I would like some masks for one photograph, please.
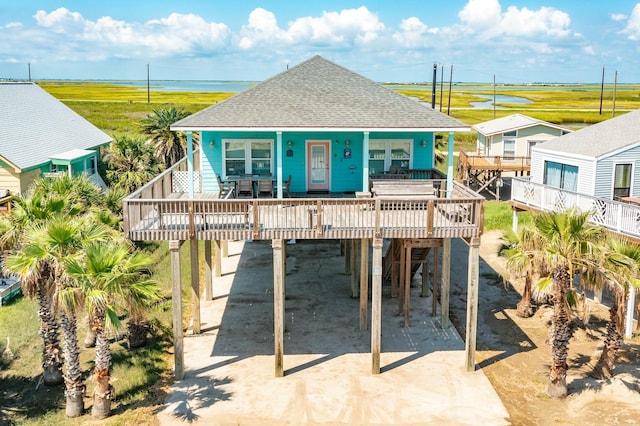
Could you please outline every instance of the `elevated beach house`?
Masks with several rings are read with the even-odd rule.
[[[30,82],[0,82],[0,189],[15,194],[23,193],[35,179],[44,174],[55,174],[65,173],[71,175],[83,173],[87,174],[98,184],[105,187],[97,172],[97,162],[100,148],[111,141],[111,137],[96,127],[34,83]]]
[[[627,238],[640,241],[640,174],[638,170],[640,163],[640,110],[636,110],[565,135],[535,146],[531,155],[531,177],[512,179],[511,203],[513,208],[513,228],[517,228],[518,211],[524,210],[547,211],[561,211],[573,207],[592,212],[591,221]],[[634,309],[627,309],[632,316]]]
[[[492,192],[499,200],[499,190],[504,176],[521,176],[528,175],[530,171],[530,164],[531,150],[535,145],[571,132],[572,130],[521,114],[514,114],[476,124],[472,128],[477,131],[477,137],[476,152],[460,151],[457,171],[457,178],[469,186],[479,191],[486,189]]]
[[[404,96],[317,55],[230,98],[172,124],[171,129],[187,133],[187,157],[124,200],[125,231],[132,240],[169,240],[173,270],[176,377],[183,376],[182,347],[182,313],[180,305],[180,245],[189,241],[191,268],[198,268],[198,241],[204,241],[205,259],[210,262],[212,241],[217,251],[225,240],[270,240],[273,248],[274,350],[276,376],[283,376],[286,239],[340,239],[354,251],[360,245],[360,282],[352,282],[353,296],[361,299],[360,327],[366,328],[368,290],[371,286],[372,372],[380,373],[380,304],[383,275],[390,274],[407,326],[409,321],[408,281],[430,249],[442,248],[442,327],[448,327],[450,244],[452,238],[462,238],[469,243],[469,321],[467,329],[467,368],[474,370],[475,318],[477,305],[478,251],[482,229],[483,199],[448,177],[434,171],[434,144],[436,132],[448,133],[451,160],[453,152],[454,132],[468,132],[470,127],[417,101]],[[194,333],[200,332],[198,274],[192,275]],[[382,249],[384,238],[391,242],[384,266]],[[206,275],[204,288],[211,289],[211,274]],[[198,133],[199,147],[194,148],[193,133]],[[415,258],[416,251],[425,255]]]

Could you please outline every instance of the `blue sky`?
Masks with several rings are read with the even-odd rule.
[[[239,80],[260,81],[318,54],[376,81],[411,82],[431,81],[434,62],[443,70],[446,82],[452,64],[454,81],[473,82],[492,82],[494,74],[498,83],[564,82],[600,82],[604,65],[606,82],[612,82],[616,70],[619,83],[640,83],[640,1],[508,0],[429,0],[253,1],[185,0],[168,2],[160,0],[109,0],[105,1],[67,0],[0,0],[0,78],[26,79],[30,62],[32,79],[146,79],[147,63],[153,79]]]

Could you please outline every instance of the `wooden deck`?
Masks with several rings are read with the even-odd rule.
[[[184,165],[179,163],[174,166],[125,199],[123,203],[124,229],[126,235],[133,240],[152,240],[183,241],[191,239],[204,240],[265,239],[346,239],[381,238],[471,238],[480,236],[482,232],[484,199],[474,192],[456,183],[450,198],[430,197],[416,197],[354,198],[314,198],[260,199],[218,199],[216,194],[196,191],[191,199],[184,190],[176,191],[174,176],[178,172],[182,182],[179,187],[184,189]],[[442,180],[433,180],[439,188],[442,184]],[[441,190],[439,196],[445,196]]]
[[[499,189],[501,185],[502,173],[507,172],[522,176],[530,174],[530,157],[510,157],[473,155],[461,150],[458,157],[458,162],[456,172],[456,179],[465,185],[479,192],[487,190],[499,200]]]

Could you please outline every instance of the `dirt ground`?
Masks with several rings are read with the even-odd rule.
[[[617,425],[640,424],[640,340],[638,336],[625,343],[620,353],[614,379],[599,382],[588,375],[597,360],[604,337],[608,313],[607,308],[588,300],[591,315],[586,329],[577,329],[569,345],[568,397],[562,400],[555,400],[548,397],[546,391],[551,354],[546,342],[551,311],[547,306],[541,306],[533,317],[526,319],[517,317],[515,307],[520,298],[523,282],[519,278],[510,279],[506,268],[505,259],[497,256],[501,233],[490,232],[482,236],[477,347],[476,360],[498,393],[510,415],[510,421],[515,425]],[[457,277],[452,269],[451,319],[464,337],[466,310],[466,276]],[[495,277],[507,277],[505,282]]]

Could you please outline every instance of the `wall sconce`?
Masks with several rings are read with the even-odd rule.
[[[350,142],[349,140],[345,140],[345,146],[348,147],[350,146]]]
[[[421,145],[424,149],[427,145],[427,144],[425,140],[424,139],[421,141]]]
[[[287,145],[290,149],[293,145],[293,141],[290,140],[287,142]]]
[[[209,144],[210,147],[214,147],[215,145],[215,141],[213,140],[211,140]]]

